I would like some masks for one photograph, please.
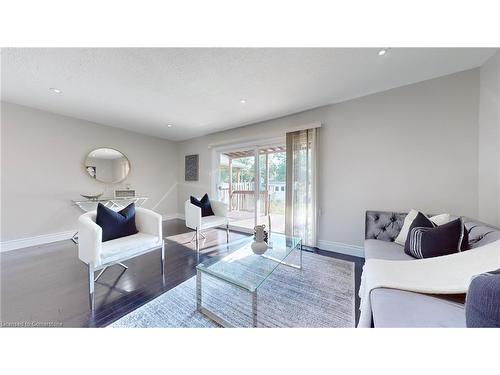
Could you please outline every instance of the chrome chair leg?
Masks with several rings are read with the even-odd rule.
[[[200,232],[198,228],[196,228],[196,234],[195,232],[196,242],[196,251],[199,252],[199,234]]]
[[[88,274],[89,294],[89,303],[91,311],[94,311],[95,307],[94,296],[94,268],[92,264],[88,264]]]
[[[94,278],[94,282],[96,282],[105,271],[107,268],[108,267],[106,267],[102,269],[97,276],[97,277]]]
[[[101,276],[108,268],[109,267],[104,267],[97,276],[98,277],[95,277],[94,281],[97,281]],[[120,262],[121,263],[116,263],[125,269],[125,270],[129,269],[127,268],[129,267],[124,264]]]
[[[203,239],[206,239],[206,236],[200,231],[198,231],[199,236]],[[192,242],[196,240],[196,231],[195,231],[191,240],[189,241]]]
[[[76,244],[78,244],[78,232],[76,232],[71,238],[72,241]]]

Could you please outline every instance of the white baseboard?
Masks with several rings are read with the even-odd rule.
[[[59,241],[71,239],[77,230],[69,231],[42,235],[26,238],[12,240],[0,242],[0,252],[5,252],[18,249],[35,246],[46,244]],[[162,214],[162,220],[180,219],[184,219],[184,215],[183,215],[177,213],[173,214]]]
[[[5,252],[18,249],[45,244],[65,240],[71,239],[75,232],[76,231],[68,231],[64,232],[42,235],[26,238],[0,242],[0,252]],[[323,240],[318,240],[318,248],[323,250],[330,251],[353,256],[362,257],[364,258],[364,251],[363,247],[336,242]],[[175,214],[162,214],[162,220],[180,219],[184,220],[184,214],[175,213]],[[241,228],[236,229],[241,231]]]
[[[182,215],[178,213],[173,213],[175,214],[162,214],[162,219],[163,221],[175,219],[184,219],[184,215]]]
[[[42,235],[26,238],[4,241],[0,243],[0,252],[5,252],[18,249],[50,243],[65,240],[71,239],[75,232],[76,231],[67,231],[65,232],[56,233],[50,234]]]
[[[348,255],[364,258],[364,251],[363,247],[359,246],[346,244],[337,242],[322,240],[318,240],[318,248],[323,250],[335,252]]]

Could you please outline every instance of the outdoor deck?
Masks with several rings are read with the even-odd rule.
[[[254,213],[250,211],[230,211],[228,214],[231,223],[245,228],[253,229],[255,224],[254,223]],[[285,232],[285,216],[281,214],[275,214],[271,213],[271,228],[272,232],[283,233]],[[265,224],[267,230],[268,224],[268,220],[267,216],[261,216],[259,219],[259,224]]]

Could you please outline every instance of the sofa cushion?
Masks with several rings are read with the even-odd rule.
[[[375,239],[393,242],[400,232],[406,215],[405,213],[384,212],[378,211],[367,211],[365,219],[365,239]]]
[[[371,291],[370,295],[373,317],[373,322],[375,327],[387,328],[422,327],[453,327],[462,328],[466,326],[465,319],[465,309],[463,304],[450,301],[432,296],[416,293],[394,289],[382,288],[378,288]]]
[[[101,263],[103,264],[110,263],[138,255],[145,251],[161,245],[161,239],[156,236],[140,232],[133,235],[112,240],[102,243],[101,256]]]
[[[364,243],[364,247],[365,259],[374,259],[397,260],[414,260],[414,258],[404,253],[404,248],[400,245],[393,242],[383,241],[384,240],[367,239]]]
[[[488,224],[483,223],[476,220],[465,217],[463,218],[469,237],[469,244],[470,248],[473,248],[482,246],[500,239],[500,229],[495,227]]]

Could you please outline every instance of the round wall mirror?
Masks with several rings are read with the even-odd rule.
[[[117,183],[123,181],[128,175],[130,171],[130,163],[126,156],[117,150],[109,148],[99,148],[90,152],[87,156],[85,162],[85,169],[91,178],[95,179],[104,183]]]

